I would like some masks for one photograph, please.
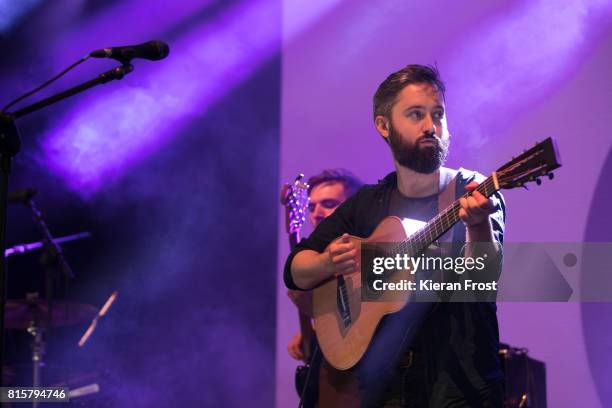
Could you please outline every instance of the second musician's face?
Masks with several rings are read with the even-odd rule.
[[[346,196],[343,183],[333,181],[335,182],[327,182],[316,185],[311,191],[309,205],[309,219],[314,228],[316,227],[322,220],[331,215],[340,204],[346,200]]]
[[[388,140],[395,159],[399,164],[422,173],[430,173],[438,169],[443,163],[447,155],[449,140],[449,135],[446,122],[443,97],[434,86],[427,84],[409,84],[399,93],[391,112],[391,120],[389,121],[381,116],[377,117],[377,127],[382,136]]]

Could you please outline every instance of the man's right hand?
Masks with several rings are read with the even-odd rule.
[[[314,288],[317,285],[324,281],[340,275],[358,272],[360,267],[358,260],[357,250],[355,246],[351,241],[350,235],[344,234],[328,245],[324,252],[320,253],[313,250],[303,250],[297,253],[293,259],[291,266],[291,272],[294,282],[297,287],[305,290]]]
[[[289,355],[296,360],[300,360],[304,361],[304,357],[302,347],[302,334],[300,330],[289,342],[287,348]]]
[[[337,276],[352,273],[359,271],[359,265],[357,257],[357,249],[350,239],[350,235],[345,233],[338,239],[332,242],[327,248],[325,253],[327,256],[327,263],[326,267],[330,276]]]

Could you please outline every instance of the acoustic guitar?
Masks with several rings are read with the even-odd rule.
[[[366,352],[383,317],[410,306],[409,296],[391,301],[362,301],[362,280],[361,271],[331,279],[314,289],[313,312],[318,342],[324,356],[331,365],[340,370],[350,369],[360,361]],[[525,186],[526,183],[534,181],[539,185],[543,175],[553,179],[552,171],[561,166],[555,143],[549,137],[497,169],[475,189],[488,198],[500,189],[509,189]],[[368,238],[350,237],[358,252],[358,260],[361,265],[361,249],[363,243],[397,243],[397,248],[403,248],[413,256],[417,256],[459,221],[458,215],[460,207],[458,199],[430,221],[412,233],[407,233],[405,226],[398,217],[386,217]],[[409,269],[395,271],[394,281],[412,280],[413,276]]]

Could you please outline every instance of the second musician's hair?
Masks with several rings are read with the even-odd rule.
[[[345,191],[347,197],[353,195],[363,184],[353,173],[345,169],[339,168],[334,169],[325,169],[320,173],[309,178],[308,182],[309,186],[308,193],[310,194],[313,188],[318,185],[329,182],[339,182],[343,184]]]

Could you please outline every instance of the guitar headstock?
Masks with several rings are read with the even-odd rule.
[[[292,184],[284,184],[281,193],[281,204],[285,206],[286,212],[286,228],[288,234],[297,234],[304,224],[309,201],[308,191],[309,185],[303,181],[304,175],[300,173]]]
[[[543,141],[538,143],[533,147],[527,150],[504,165],[496,171],[497,179],[500,189],[510,189],[518,187],[523,187],[526,183],[534,181],[539,185],[541,182],[540,177],[547,176],[550,180],[554,177],[552,171],[560,167],[561,163],[556,144],[553,139],[549,137]]]

